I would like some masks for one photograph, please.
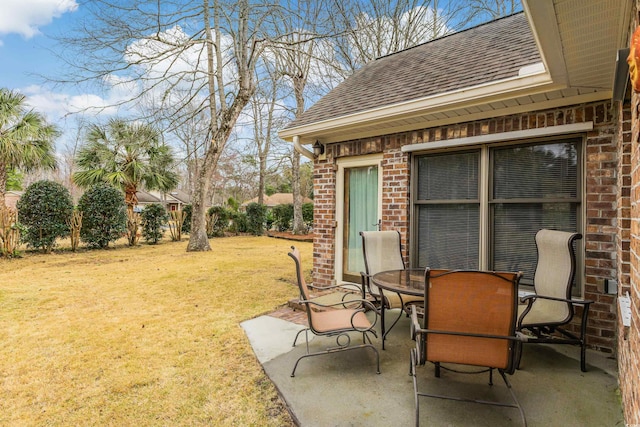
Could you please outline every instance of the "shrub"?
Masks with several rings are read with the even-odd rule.
[[[190,232],[191,227],[192,211],[193,209],[191,204],[188,204],[183,207],[184,217],[182,225],[182,233],[189,234]]]
[[[69,191],[60,184],[50,181],[39,181],[30,185],[20,199],[17,205],[20,221],[26,228],[26,232],[23,236],[23,240],[29,245],[36,248],[41,248],[46,253],[50,252],[57,238],[69,235],[69,229],[67,222],[73,211],[73,204]]]
[[[248,232],[254,235],[264,235],[264,226],[266,218],[266,207],[263,205],[254,202],[247,205],[247,232]]]
[[[164,233],[163,228],[168,222],[169,216],[164,206],[158,203],[154,203],[146,206],[141,213],[142,225],[142,235],[147,242],[151,244],[157,244],[158,241],[162,239]]]
[[[235,233],[244,233],[248,231],[248,218],[246,212],[234,211],[231,217],[231,224],[229,230]]]
[[[272,212],[275,226],[277,227],[278,231],[285,231],[291,229],[291,225],[293,220],[294,211],[293,204],[282,204],[274,207]]]
[[[77,206],[83,213],[83,220],[80,235],[81,239],[91,247],[106,248],[110,242],[114,242],[121,237],[127,232],[127,217],[124,196],[122,192],[106,184],[101,184],[92,187],[82,195]]]
[[[314,204],[312,203],[304,203],[302,206],[302,212],[303,220],[307,227],[312,227],[313,225],[313,218]]]
[[[224,232],[228,229],[231,215],[231,212],[224,207],[220,206],[213,206],[207,211],[208,221],[207,233],[208,237],[220,237],[224,236]]]
[[[274,219],[272,210],[267,210],[266,213],[265,218],[266,228],[267,230],[271,230],[274,224]]]

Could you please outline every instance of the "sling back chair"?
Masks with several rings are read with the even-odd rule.
[[[417,345],[411,350],[410,371],[413,381],[415,400],[415,422],[419,426],[419,396],[478,403],[519,409],[524,426],[527,420],[506,376],[515,372],[517,360],[516,351],[520,343],[515,331],[518,288],[521,273],[515,273],[453,270],[434,274],[427,268],[425,272],[425,315],[419,319],[414,306],[412,310],[411,333]],[[514,403],[491,400],[471,399],[458,396],[428,393],[418,390],[417,367],[428,362],[435,364],[435,376],[440,378],[441,370],[458,374],[462,373],[449,365],[445,367],[442,363],[476,366],[486,368],[471,373],[489,372],[489,385],[493,385],[493,369],[499,371]]]
[[[344,302],[325,305],[310,300],[310,296],[301,265],[300,251],[292,245],[291,250],[288,254],[294,261],[296,269],[297,281],[300,293],[300,303],[305,305],[308,323],[308,328],[302,329],[297,333],[293,343],[294,348],[301,333],[305,331],[306,345],[306,353],[297,359],[290,376],[294,377],[298,364],[303,358],[337,352],[362,348],[370,348],[375,352],[377,361],[377,373],[380,373],[379,351],[372,345],[368,332],[378,337],[374,329],[377,319],[377,314],[372,324],[365,314],[366,308],[376,311],[370,301],[362,300],[349,300],[347,306],[351,307],[358,302],[359,308],[347,308]],[[309,351],[309,331],[317,336],[336,337],[336,346],[325,349],[327,350],[311,353]],[[358,345],[351,345],[351,338],[349,334],[353,332],[362,333],[363,343]]]
[[[390,270],[404,270],[405,266],[401,251],[400,233],[396,231],[361,231],[364,260],[365,272],[361,272],[362,279],[363,299],[369,295],[373,297],[374,303],[379,309],[380,315],[380,326],[382,342],[382,349],[384,349],[386,336],[399,320],[404,312],[409,313],[407,306],[413,303],[422,303],[423,297],[407,296],[392,292],[384,292],[372,282],[371,277],[378,272]],[[400,313],[387,330],[385,321],[385,311],[391,309],[401,309]]]
[[[535,294],[526,296],[521,299],[527,304],[520,306],[517,327],[517,331],[527,331],[531,334],[522,334],[526,342],[537,343],[573,344],[581,346],[581,370],[586,373],[586,331],[589,309],[592,302],[588,300],[572,299],[571,293],[576,267],[576,259],[573,245],[575,240],[582,238],[581,234],[554,230],[542,229],[537,232],[535,239],[538,257],[534,278],[534,288]],[[579,335],[569,332],[564,326],[571,322],[575,313],[574,306],[582,306],[580,330]]]

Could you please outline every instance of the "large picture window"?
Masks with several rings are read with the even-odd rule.
[[[440,153],[417,155],[414,159],[414,184],[416,189],[413,201],[415,216],[413,262],[421,267],[460,269],[485,269],[511,271],[524,271],[523,284],[532,283],[537,256],[534,235],[541,228],[576,231],[580,229],[581,195],[581,143],[579,139],[573,139],[522,145],[483,147],[470,151]]]

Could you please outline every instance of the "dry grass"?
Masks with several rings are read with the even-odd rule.
[[[264,237],[235,237],[211,240],[212,252],[186,253],[186,242],[76,253],[65,252],[51,255],[27,254],[24,258],[0,261],[0,425],[41,426],[83,425],[120,426],[182,425],[277,426],[290,425],[291,421],[273,386],[262,370],[239,323],[244,320],[269,312],[296,295],[293,262],[285,255],[292,242]],[[311,243],[296,242],[306,260],[310,259]]]

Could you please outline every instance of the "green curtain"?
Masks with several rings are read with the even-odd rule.
[[[348,271],[358,274],[364,270],[364,261],[362,251],[362,240],[358,232],[376,230],[376,224],[378,220],[378,166],[369,166],[367,167],[349,169],[348,185],[349,191],[349,214],[347,267]]]

